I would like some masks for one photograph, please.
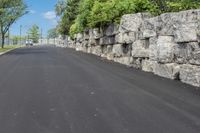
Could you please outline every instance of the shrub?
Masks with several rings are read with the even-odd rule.
[[[192,9],[196,9],[200,8],[200,1],[198,0],[180,0],[178,1],[169,1],[167,2],[168,12],[175,12],[179,11]]]
[[[122,0],[124,1],[118,0],[107,0],[106,2],[102,2],[96,1],[91,11],[90,18],[89,26],[94,27],[99,26],[103,26],[109,23],[119,23],[121,17],[125,14],[135,13],[142,12],[154,12],[156,9],[156,7],[147,0]]]

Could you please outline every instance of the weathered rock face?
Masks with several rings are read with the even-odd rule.
[[[148,72],[154,72],[155,66],[156,63],[157,65],[157,62],[148,60],[143,60],[142,63],[142,70]]]
[[[112,36],[105,36],[101,38],[100,39],[99,44],[102,45],[111,45],[115,43],[115,38]]]
[[[97,28],[86,30],[82,35],[81,33],[77,34],[73,40],[68,37],[68,47],[74,48],[77,50],[85,52],[94,54],[125,65],[136,68],[141,69],[144,71],[151,72],[157,75],[168,78],[173,79],[181,80],[183,82],[200,87],[200,18],[200,10],[190,10],[174,13],[166,13],[159,16],[153,17],[147,13],[127,14],[122,17],[120,25],[112,24],[106,27],[102,28]]]
[[[116,44],[114,45],[113,46],[112,52],[114,56],[115,57],[120,57],[124,56],[124,50],[122,44]]]
[[[149,57],[149,42],[146,40],[139,40],[135,41],[132,45],[132,56],[134,57],[143,58],[147,57],[145,58]]]
[[[117,34],[118,32],[119,25],[111,24],[105,29],[104,34],[106,36],[113,36]]]
[[[172,63],[174,59],[174,50],[176,45],[173,41],[173,37],[171,36],[159,36],[157,42],[157,49],[158,47],[157,56],[158,62],[163,63]]]
[[[186,64],[188,65],[182,65],[180,69],[180,78],[182,82],[193,85],[199,87],[200,87],[200,67],[198,66],[190,65]]]
[[[99,38],[103,37],[103,32],[101,28],[96,28],[92,30],[93,33],[92,34],[94,39],[101,39]]]
[[[198,42],[192,42],[188,43],[182,43],[177,45],[175,49],[175,56],[176,60],[175,61],[180,64],[184,64],[189,63],[197,65],[200,65],[200,46]]]
[[[163,64],[155,63],[154,66],[153,71],[155,72],[153,73],[162,77],[173,79],[179,79],[179,74],[180,66],[174,63],[167,64]]]
[[[133,66],[133,61],[134,61],[132,57],[122,57],[118,58],[114,58],[114,61],[128,66]]]
[[[158,38],[156,37],[151,37],[149,40],[149,60],[153,61],[157,61],[158,59],[158,43],[157,45]]]
[[[135,41],[137,36],[136,37],[136,32],[126,32],[124,33],[118,33],[115,37],[115,43],[123,44],[127,43],[125,44],[130,44],[134,42]]]
[[[197,23],[192,22],[190,23],[186,23],[178,25],[177,24],[177,28],[174,33],[175,38],[175,42],[181,43],[186,42],[193,42],[198,41],[197,31],[198,25]]]
[[[121,21],[119,28],[119,32],[123,32],[121,33],[128,32],[137,32],[141,26],[143,21],[146,19],[151,17],[152,16],[148,13],[139,13],[135,14],[129,14],[122,16]]]

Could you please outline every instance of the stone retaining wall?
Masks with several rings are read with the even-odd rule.
[[[200,31],[200,10],[189,10],[176,13],[166,13],[159,16],[153,17],[147,13],[127,14],[122,17],[120,25],[116,25],[112,24],[107,27],[103,28],[98,28],[87,30],[83,33],[76,34],[74,40],[68,38],[67,46],[76,49],[76,50],[94,54],[108,59],[123,64],[140,69],[144,71],[151,72],[157,75],[168,78],[173,79],[180,80],[185,83],[200,87],[200,39],[199,35]]]

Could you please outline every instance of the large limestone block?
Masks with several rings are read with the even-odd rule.
[[[192,57],[189,61],[190,64],[200,65],[200,47],[199,47],[192,52]]]
[[[180,64],[187,63],[191,57],[192,51],[191,46],[190,45],[185,43],[180,43],[182,44],[177,44],[175,48],[175,62],[179,63]]]
[[[133,62],[133,58],[131,57],[122,57],[118,58],[114,58],[114,61],[119,63],[122,64],[129,66],[132,66]]]
[[[148,40],[139,40],[135,41],[132,45],[132,56],[135,57],[142,58],[149,57],[149,44]]]
[[[142,60],[142,70],[146,72],[154,72],[154,67],[155,69],[154,65],[158,63],[157,62],[148,60]]]
[[[119,25],[114,24],[110,24],[109,26],[105,28],[104,33],[105,36],[113,36],[117,34],[118,32]]]
[[[193,45],[191,45],[192,47],[192,56],[190,60],[189,61],[191,64],[200,65],[200,43],[196,43],[192,42],[194,43],[189,43]]]
[[[131,66],[137,69],[141,69],[142,67],[142,58],[134,58],[133,56],[133,62]]]
[[[84,40],[84,37],[82,33],[78,33],[77,35],[76,33],[76,41],[81,42]]]
[[[113,60],[114,58],[114,56],[112,52],[113,46],[111,45],[107,45],[107,50],[105,51],[107,51],[105,56],[107,56],[105,57],[109,60]]]
[[[188,22],[192,22],[199,21],[200,13],[200,9],[194,9],[190,10],[183,11],[176,13],[177,16],[176,17],[179,22],[183,23]]]
[[[79,42],[76,42],[76,46],[75,47],[76,51],[80,51],[82,46],[83,45]]]
[[[131,56],[131,45],[127,44],[115,44],[114,46],[113,44],[112,53],[114,56],[115,57],[130,56]]]
[[[105,36],[101,38],[100,39],[99,44],[102,45],[110,45],[115,44],[115,37],[111,36],[110,37],[106,36]]]
[[[188,38],[183,38],[185,40],[180,40],[181,38],[177,38],[177,42],[181,41],[182,42],[188,41],[189,40],[193,40],[194,38],[194,29],[192,28],[197,27],[192,24],[193,23],[197,25],[199,16],[200,10],[188,10],[186,11],[179,12],[173,13],[168,13],[162,14],[158,17],[160,18],[159,21],[161,21],[161,27],[159,33],[159,35],[173,35],[175,34],[177,36],[185,36]],[[187,33],[188,30],[190,34],[192,35],[190,36],[188,36],[184,34],[185,32]],[[193,36],[192,38],[190,37]]]
[[[90,29],[89,32],[89,37],[88,46],[97,45],[98,45],[98,44],[97,40],[95,40],[93,32],[93,29]]]
[[[126,44],[124,43],[129,44],[130,44],[134,42],[136,39],[136,33],[134,32],[126,32],[124,33],[118,33],[115,37],[115,42],[121,44]]]
[[[154,69],[154,74],[159,75],[159,76],[171,79],[179,79],[179,75],[180,67],[179,65],[175,63],[163,64],[156,63],[155,62],[154,67],[153,71]]]
[[[92,33],[94,39],[101,39],[99,38],[103,37],[103,32],[101,28],[95,28],[91,31],[93,31],[93,35]]]
[[[186,63],[194,64],[196,65],[200,65],[200,44],[197,42],[192,42],[188,43],[183,43],[177,44],[177,45],[175,49],[175,60],[176,62],[181,64]]]
[[[88,40],[84,40],[82,43],[83,46],[87,47],[88,45]]]
[[[158,20],[160,20],[159,16],[155,17],[146,19],[142,22],[142,28],[141,26],[142,36],[139,38],[143,39],[157,36],[157,32],[161,29],[161,21]]]
[[[198,32],[198,23],[191,23],[193,22],[189,23],[179,24],[176,29],[174,33],[175,38],[175,42],[181,43],[184,42],[197,42],[199,39],[197,34]]]
[[[131,31],[136,32],[140,29],[138,28],[141,28],[141,25],[144,19],[150,18],[152,16],[148,13],[138,13],[136,14],[129,14],[122,16],[121,21],[119,28],[119,32],[129,32]]]
[[[90,35],[89,34],[89,29],[86,29],[83,34],[84,38],[83,36],[84,40],[89,40]]]
[[[89,35],[88,46],[97,45],[99,45],[99,40],[97,39],[95,39],[94,29],[90,29],[89,31]]]
[[[76,51],[88,52],[87,51],[87,47],[86,47],[82,45],[77,45],[76,47]]]
[[[158,54],[157,52],[158,56],[158,62],[163,63],[170,63],[174,61],[174,54],[175,48],[177,44],[173,42],[173,37],[171,36],[159,36],[157,42]]]
[[[115,44],[114,46],[113,44],[112,52],[115,58],[116,57],[122,57],[124,54],[123,45],[121,44]]]
[[[114,46],[110,45],[101,45],[102,49],[102,53],[101,57],[106,58],[107,58],[107,55],[112,54],[112,47]]]
[[[94,38],[90,37],[88,42],[88,46],[97,45],[99,45],[99,40],[95,40]]]
[[[158,39],[157,37],[151,37],[149,40],[149,59],[152,61],[157,61],[158,59],[158,47],[157,43]]]
[[[108,51],[107,46],[108,45],[102,45],[101,44],[102,54],[106,55],[108,53],[107,49]]]
[[[182,65],[180,69],[180,80],[185,83],[190,84],[195,86],[200,87],[200,67],[198,66],[192,65],[188,65],[189,64],[185,65]]]
[[[91,53],[98,56],[101,56],[102,52],[102,47],[100,46],[92,46],[91,49]]]
[[[107,45],[107,53],[112,53],[113,46],[111,45]]]
[[[178,13],[165,13],[160,15],[158,20],[160,24],[160,30],[158,32],[159,35],[162,36],[173,36],[174,34],[175,28],[175,24],[176,24],[178,19],[177,14]]]
[[[92,53],[92,46],[88,46],[87,49],[87,53]]]

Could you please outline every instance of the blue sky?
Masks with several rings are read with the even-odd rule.
[[[37,24],[43,31],[43,35],[46,36],[48,29],[53,28],[56,26],[58,18],[56,16],[54,10],[55,5],[57,1],[58,0],[25,0],[25,2],[28,6],[29,13],[22,17],[14,24],[13,25],[10,29],[10,33],[13,35],[19,35],[20,33],[20,25],[22,25],[22,35],[26,35],[27,31],[33,24]]]

